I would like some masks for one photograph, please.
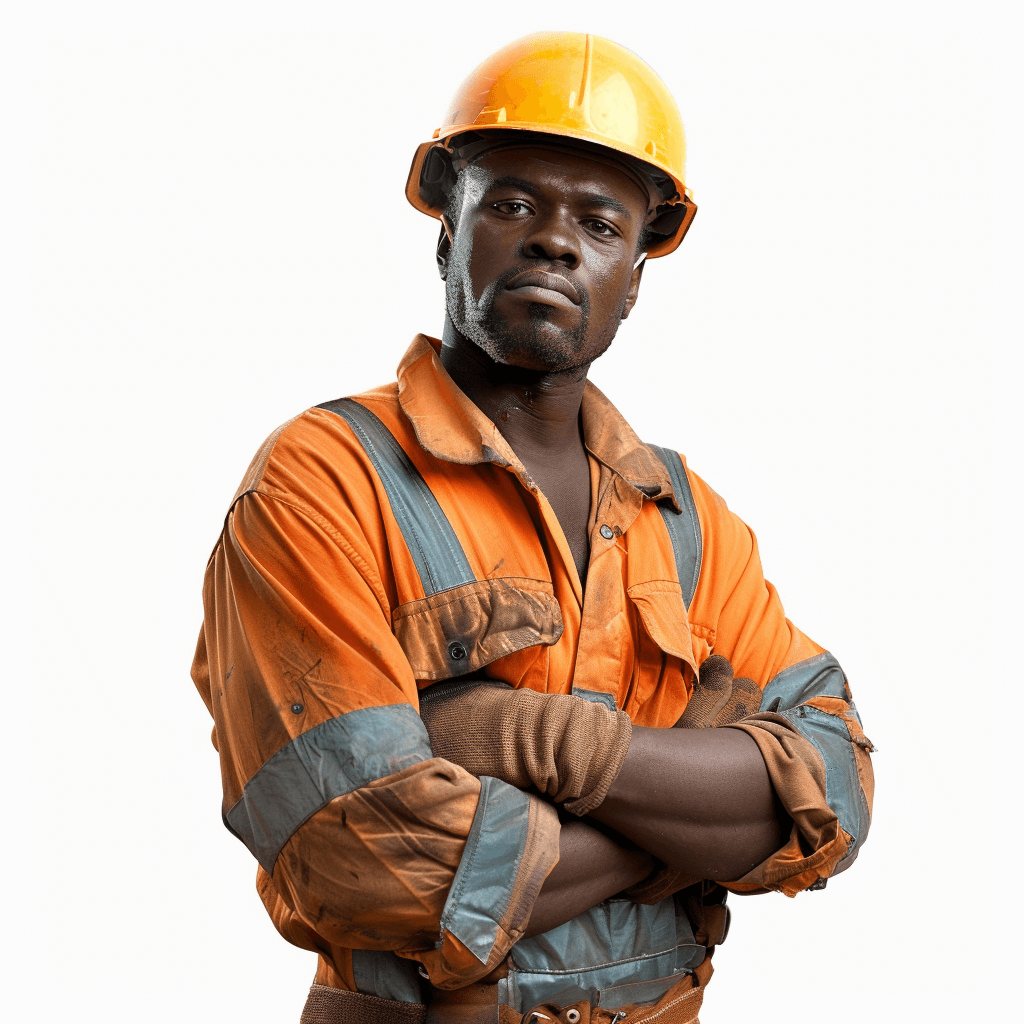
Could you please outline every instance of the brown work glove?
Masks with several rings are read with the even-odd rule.
[[[676,724],[675,728],[715,728],[735,722],[759,710],[762,693],[756,683],[747,678],[733,679],[733,670],[729,661],[721,655],[711,655],[702,665],[690,700],[682,716]],[[647,878],[625,890],[623,895],[637,903],[650,904],[656,903],[701,880],[666,865],[654,870]]]
[[[534,787],[575,815],[584,815],[600,805],[624,761],[631,737],[631,722],[626,714],[573,695],[543,694],[524,688],[514,689],[507,684],[476,679],[437,684],[420,693],[420,714],[428,732],[434,754],[460,765],[474,775],[494,777],[523,789]]]
[[[733,669],[729,661],[721,655],[711,655],[702,665],[689,702],[682,716],[676,724],[675,728],[714,728],[731,724],[759,710],[763,691],[749,678],[733,679]]]

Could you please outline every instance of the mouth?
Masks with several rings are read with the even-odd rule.
[[[517,292],[523,297],[533,301],[546,302],[550,304],[564,305],[567,300],[574,305],[580,305],[581,299],[578,290],[568,279],[560,274],[536,269],[530,269],[521,272],[513,277],[506,286],[506,290]]]

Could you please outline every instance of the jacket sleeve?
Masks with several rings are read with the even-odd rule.
[[[557,860],[559,821],[551,805],[495,779],[476,779],[458,766],[434,756],[418,713],[417,686],[408,662],[391,631],[387,596],[356,523],[329,523],[313,509],[262,493],[246,493],[235,503],[208,567],[204,590],[205,617],[192,675],[214,719],[214,742],[221,756],[225,826],[247,846],[260,865],[258,889],[278,929],[290,940],[339,961],[339,950],[389,950],[422,962],[437,988],[459,988],[490,972],[522,934],[542,883]]]
[[[704,562],[690,618],[705,625],[716,652],[730,659],[737,677],[751,677],[764,691],[760,711],[729,727],[742,729],[757,742],[777,794],[794,823],[786,845],[742,878],[727,885],[737,892],[779,891],[790,895],[815,885],[851,865],[866,837],[870,823],[874,784],[869,752],[873,749],[864,732],[846,677],[835,658],[804,635],[786,618],[776,589],[764,579],[754,534],[699,477],[689,473],[704,531]]]

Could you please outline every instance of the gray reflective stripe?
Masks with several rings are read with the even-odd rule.
[[[317,406],[346,420],[370,459],[386,491],[391,508],[414,562],[426,596],[476,581],[459,540],[439,504],[420,474],[398,442],[376,415],[352,399],[341,399]]]
[[[768,710],[777,698],[780,703],[774,710],[784,711],[793,708],[814,696],[830,696],[849,700],[845,676],[838,662],[830,652],[824,653],[794,665],[777,674],[764,688],[761,706],[761,710]]]
[[[506,913],[528,836],[530,797],[524,792],[494,778],[481,776],[481,788],[478,805],[464,851],[441,918],[441,929],[458,938],[483,964],[487,961],[497,938],[499,923]]]
[[[574,686],[572,688],[572,694],[586,700],[597,703],[603,704],[613,711],[618,711],[614,694],[585,689]]]
[[[850,696],[845,676],[838,662],[831,653],[825,652],[788,668],[776,675],[765,688],[760,708],[780,712],[815,746],[823,760],[826,776],[826,802],[837,815],[842,828],[854,838],[847,856],[851,856],[866,836],[869,824],[869,814],[865,796],[862,790],[848,730],[842,720],[815,707],[806,705],[806,701],[817,696],[836,697],[849,702]],[[852,712],[859,722],[859,716],[851,704]]]
[[[359,992],[401,1002],[422,1003],[422,996],[417,962],[401,957],[391,952],[354,949],[352,953],[353,974],[356,988]]]
[[[702,541],[700,525],[691,490],[679,455],[656,445],[647,445],[669,471],[677,503],[683,511],[676,513],[667,499],[658,502],[659,510],[669,532],[675,557],[678,577],[685,607],[689,608],[695,592],[700,573],[702,558]]]
[[[869,821],[866,799],[862,791],[848,732],[841,719],[814,707],[802,706],[784,714],[807,739],[813,743],[821,755],[825,766],[826,782],[826,802],[836,814],[842,827],[853,839],[848,856],[856,849],[866,834]]]
[[[703,960],[706,948],[695,943],[690,923],[672,897],[650,907],[623,900],[608,900],[549,932],[519,941],[512,950],[510,974],[499,990],[499,999],[521,1011],[552,999],[568,989],[581,988],[592,1003],[612,1010],[632,1002],[657,998]]]
[[[408,703],[359,709],[326,721],[299,736],[273,755],[246,784],[241,798],[224,815],[228,826],[245,844],[264,868],[271,874],[280,851],[297,828],[334,798],[433,757],[426,729],[416,711]]]

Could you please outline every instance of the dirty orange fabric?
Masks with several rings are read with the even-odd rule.
[[[313,407],[274,432],[254,458],[231,506],[208,566],[204,589],[205,615],[192,676],[214,719],[227,813],[267,761],[312,729],[359,709],[418,706],[417,690],[452,674],[443,642],[447,622],[472,639],[460,668],[541,692],[569,693],[573,687],[610,694],[637,726],[671,727],[686,707],[696,670],[713,649],[763,688],[779,671],[823,651],[787,621],[775,589],[763,579],[755,537],[700,478],[688,471],[703,536],[703,565],[689,614],[680,595],[671,542],[654,501],[674,497],[667,472],[595,386],[587,386],[580,415],[592,469],[591,549],[585,601],[570,550],[552,510],[498,430],[456,387],[438,360],[439,341],[417,336],[399,367],[397,382],[356,397],[391,430],[439,503],[463,547],[477,582],[427,597],[374,466],[344,419]],[[392,950],[421,961],[436,988],[458,988],[487,975],[522,935],[537,893],[557,859],[559,821],[550,804],[531,796],[528,835],[491,956],[484,963],[441,925],[442,912],[473,823],[482,783],[466,771],[438,757],[411,763],[332,800],[295,829],[275,859],[272,876],[259,869],[258,891],[277,928],[290,941],[321,954],[318,983],[354,989],[351,949]],[[788,847],[760,868],[759,883],[785,889],[787,878],[807,876],[807,866]],[[820,791],[807,798],[824,807],[823,779],[814,780]],[[792,752],[807,740],[786,738]]]

